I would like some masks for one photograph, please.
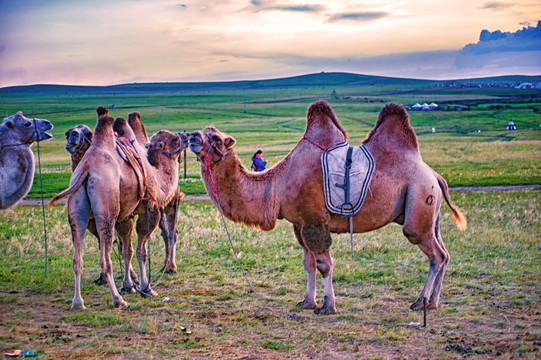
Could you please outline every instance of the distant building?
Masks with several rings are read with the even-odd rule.
[[[508,123],[507,128],[506,126],[506,130],[516,130],[516,127],[513,121],[511,119]]]

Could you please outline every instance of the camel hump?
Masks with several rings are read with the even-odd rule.
[[[383,142],[385,146],[392,146],[404,148],[409,148],[418,151],[418,145],[417,138],[413,129],[410,124],[409,116],[406,110],[402,105],[395,103],[389,103],[383,107],[379,114],[377,121],[374,127],[369,133],[363,143],[366,143],[380,136],[384,138]]]
[[[318,115],[322,115],[330,118],[334,124],[347,139],[347,135],[345,129],[341,125],[332,108],[326,101],[322,100],[318,100],[309,106],[307,112],[307,120],[308,124],[307,129],[311,121],[313,121]]]
[[[107,145],[114,146],[114,139],[113,126],[114,118],[107,115],[103,115],[98,117],[96,126],[94,132],[93,144]]]
[[[103,106],[98,106],[96,110],[97,112],[98,117],[105,115],[108,115],[108,110]]]
[[[128,123],[133,130],[137,139],[141,145],[145,146],[144,145],[149,142],[149,140],[148,135],[144,126],[141,120],[140,115],[138,112],[133,112],[128,114]]]

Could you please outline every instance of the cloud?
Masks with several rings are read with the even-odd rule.
[[[342,13],[333,15],[329,18],[329,22],[348,21],[369,21],[385,17],[389,14],[385,12],[351,12],[349,13]]]
[[[513,6],[513,4],[512,3],[496,2],[488,2],[483,5],[484,10],[485,9],[499,10],[502,9],[504,10]]]
[[[276,4],[272,1],[252,0],[251,4],[258,8],[258,11],[265,11],[272,10],[277,11],[294,12],[313,13],[317,13],[326,10],[324,6],[316,4],[316,5],[305,4],[289,5],[284,5]]]
[[[520,51],[537,51],[541,50],[541,21],[539,21],[536,27],[525,27],[521,30],[514,32],[503,32],[499,30],[491,32],[485,29],[481,31],[478,43],[466,45],[461,51],[461,55],[477,55],[497,52]]]

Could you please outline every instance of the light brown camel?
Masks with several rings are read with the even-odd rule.
[[[178,182],[175,190],[176,196],[164,207],[159,208],[159,225],[165,246],[166,256],[164,260],[164,271],[170,274],[177,273],[176,256],[176,246],[178,235],[177,225],[178,219],[178,209],[181,199],[185,195],[179,191]],[[159,162],[169,160],[165,158],[170,155],[155,146],[146,146],[153,141],[149,141],[148,136],[143,124],[140,119],[140,114],[136,112],[129,113],[128,123],[135,133],[136,138],[140,145],[147,147],[147,158],[152,166],[156,167]],[[175,133],[180,137],[180,148],[173,150],[179,154],[178,162],[181,158],[180,154],[188,147],[188,142],[190,134],[185,132],[179,132]],[[138,235],[148,231],[148,227],[143,224],[140,225],[138,220]],[[140,212],[147,208],[147,204],[142,204],[138,207]],[[156,228],[155,224],[148,235]],[[146,197],[143,201],[149,201]]]
[[[165,246],[164,272],[172,274],[177,272],[176,257],[176,245],[178,234],[177,226],[178,214],[178,209],[182,195],[179,191],[179,195],[174,197],[166,207],[159,209],[160,220],[159,225]],[[66,136],[67,140],[65,148],[71,155],[71,167],[73,172],[92,142],[92,130],[85,125],[80,124],[66,131]],[[146,131],[140,119],[139,113],[135,112],[129,114],[128,122],[134,131],[136,137],[141,145],[146,145],[149,141]],[[146,225],[142,223],[148,219],[142,217],[138,219],[138,236],[144,236],[143,233],[152,233],[155,228],[155,224]],[[99,239],[93,215],[91,215],[88,226],[88,230]],[[187,148],[189,134],[185,133],[177,133],[181,138],[181,151]],[[104,273],[100,273],[100,276],[93,282],[99,285],[103,285],[107,283]],[[139,281],[137,276],[132,267],[130,265],[130,271],[132,282],[139,286]],[[146,198],[141,201],[146,202],[137,207],[138,211],[145,211],[144,216],[146,216],[147,203],[148,199]],[[98,115],[103,115],[108,113],[106,109],[101,106],[97,108]],[[123,254],[122,242],[119,241],[119,252]],[[134,288],[128,289],[123,288],[123,290],[132,292]],[[147,211],[156,210],[152,205]],[[150,157],[156,161],[156,155]],[[152,154],[158,150],[150,150]],[[151,164],[156,167],[156,162]]]
[[[68,219],[71,229],[74,248],[73,268],[75,275],[75,292],[71,309],[84,309],[84,302],[81,295],[82,249],[85,234],[91,211],[93,212],[100,241],[100,265],[108,283],[114,306],[121,307],[127,304],[120,295],[114,283],[110,254],[113,241],[113,228],[115,224],[129,220],[142,199],[145,190],[152,194],[159,206],[163,207],[174,197],[178,176],[178,172],[176,164],[178,153],[172,153],[165,164],[159,164],[155,169],[144,156],[140,156],[146,179],[146,189],[141,189],[141,178],[130,165],[123,160],[116,150],[115,137],[112,126],[115,119],[103,114],[98,118],[92,143],[72,175],[69,188],[60,193],[51,200],[50,205],[64,197],[68,197]],[[180,146],[180,136],[162,130],[155,142],[164,151],[172,152]],[[131,141],[139,154],[144,154],[144,150],[135,139],[135,135],[125,120],[121,118],[123,131],[126,138]],[[141,273],[140,280],[143,290],[149,285],[144,269],[144,259],[139,259]],[[126,244],[124,252],[132,247]]]
[[[65,132],[66,140],[65,149],[71,156],[71,170],[73,172],[90,146],[92,141],[93,133],[91,129],[88,126],[80,124]],[[92,211],[87,228],[89,232],[97,238],[99,244],[99,235],[97,231],[95,220]],[[99,277],[93,282],[98,285],[103,285],[108,284],[104,274],[100,272]],[[130,265],[130,273],[134,282],[138,285],[139,281],[135,272]],[[109,113],[105,108],[101,106],[97,108],[98,116]],[[123,253],[121,241],[118,243],[119,253]]]
[[[54,127],[48,120],[35,118],[33,119],[26,118],[20,111],[15,114],[5,118],[0,126],[0,209],[6,209],[14,205],[28,193],[32,185],[34,176],[35,166],[34,155],[31,150],[31,146],[33,142],[53,138],[46,132]]]
[[[334,292],[332,282],[333,260],[330,253],[331,239],[330,233],[348,233],[348,219],[329,212],[326,208],[324,200],[322,172],[320,160],[321,150],[346,140],[346,134],[330,106],[324,100],[312,103],[307,112],[307,123],[304,136],[284,159],[263,173],[252,173],[243,166],[232,148],[236,140],[212,127],[207,127],[201,132],[194,132],[190,138],[190,148],[201,162],[201,175],[210,198],[217,205],[217,195],[224,214],[230,220],[267,231],[274,229],[277,219],[284,218],[293,224],[294,233],[304,252],[303,264],[307,274],[307,287],[304,299],[297,305],[305,309],[313,309],[320,314],[331,314],[336,312]],[[417,245],[429,258],[429,275],[423,288],[411,309],[421,309],[425,298],[429,309],[438,305],[442,282],[449,259],[449,255],[442,242],[439,227],[440,206],[443,198],[447,202],[459,227],[466,228],[465,216],[450,202],[446,181],[422,161],[415,134],[409,123],[409,118],[404,108],[397,104],[388,104],[381,110],[377,123],[363,143],[375,158],[375,170],[370,187],[371,194],[366,197],[364,205],[353,218],[353,232],[362,233],[377,229],[393,222],[403,224],[403,232],[410,242]],[[322,274],[324,286],[324,297],[322,306],[317,308],[315,295],[316,281],[316,268]],[[207,166],[210,166],[212,176],[217,188],[216,194]]]

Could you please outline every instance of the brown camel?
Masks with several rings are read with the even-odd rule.
[[[167,206],[159,209],[160,220],[159,225],[165,246],[164,272],[171,274],[177,273],[176,256],[176,245],[178,234],[177,228],[178,212],[178,206],[183,195],[179,191],[179,196],[175,196]],[[92,130],[85,125],[81,124],[66,131],[66,136],[67,140],[65,148],[71,155],[71,166],[73,172],[89,147],[93,136]],[[139,113],[135,112],[129,114],[128,122],[134,131],[136,137],[141,145],[146,145],[149,141],[146,131],[140,119]],[[143,236],[142,232],[150,232],[149,237],[155,228],[155,225],[144,225],[145,218],[140,217],[138,220],[138,236]],[[91,215],[88,226],[88,230],[99,239],[93,215]],[[176,133],[182,138],[181,147],[181,151],[187,148],[189,134],[185,133]],[[130,270],[131,278],[136,285],[139,285],[139,280],[130,263]],[[93,282],[99,285],[105,285],[107,282],[103,273]],[[139,212],[145,210],[149,205],[145,202],[149,199],[143,199],[145,203],[138,206]],[[106,109],[100,106],[97,110],[98,115],[103,115],[108,113]],[[119,242],[119,252],[123,254],[122,242]],[[148,211],[157,209],[150,207]],[[128,291],[133,291],[133,289],[126,289],[122,289]],[[157,150],[151,150],[152,153]],[[156,155],[151,158],[155,159]],[[157,166],[154,162],[152,165]],[[146,212],[142,216],[146,216]]]
[[[86,125],[80,124],[66,131],[66,143],[65,147],[66,151],[70,153],[71,157],[71,168],[73,172],[90,146],[92,141],[93,133],[91,129]],[[99,238],[93,213],[91,213],[87,229],[92,234],[97,238],[99,244]],[[100,272],[99,277],[93,282],[98,285],[103,285],[108,284],[104,274]],[[138,285],[139,281],[135,272],[130,265],[130,273],[134,282]],[[109,113],[105,108],[100,106],[97,110],[99,116]],[[123,254],[122,245],[119,241],[118,245],[119,253]]]
[[[145,186],[142,188],[142,175],[123,160],[116,150],[115,136],[113,132],[113,118],[103,114],[98,118],[92,143],[72,175],[69,188],[60,193],[51,200],[50,205],[64,197],[68,197],[68,218],[71,229],[74,248],[73,268],[75,275],[75,292],[71,309],[84,309],[84,302],[81,294],[82,246],[91,211],[93,212],[100,241],[100,265],[106,277],[115,307],[122,307],[127,304],[122,298],[114,283],[110,254],[113,241],[113,228],[115,224],[129,221],[143,197],[144,192],[151,193],[159,207],[165,207],[175,195],[178,176],[178,170],[176,164],[178,153],[173,152],[180,147],[180,136],[162,130],[151,145],[169,153],[167,163],[159,163],[157,168],[153,167],[144,155],[139,157],[146,176]],[[124,119],[119,117],[118,121],[125,137],[132,142],[138,154],[144,154],[144,150],[135,139],[135,134]],[[148,285],[144,267],[144,258],[140,260],[138,251],[138,257],[141,272],[140,276],[141,286],[144,291]],[[124,256],[131,247],[126,243],[124,247]],[[141,255],[146,254],[146,243],[145,248]]]
[[[321,150],[346,140],[346,134],[330,106],[324,100],[312,103],[307,112],[307,123],[304,136],[284,159],[271,168],[261,173],[252,173],[243,166],[232,148],[236,140],[212,127],[207,127],[201,132],[194,132],[190,138],[190,148],[201,162],[201,175],[210,198],[216,204],[218,199],[224,214],[230,220],[267,231],[274,229],[277,219],[284,218],[293,224],[294,233],[304,252],[303,264],[307,274],[307,287],[304,299],[297,305],[305,309],[313,309],[320,314],[331,314],[336,312],[334,292],[332,282],[333,260],[330,253],[331,239],[330,233],[344,233],[349,231],[348,219],[329,212],[324,201],[322,171],[320,160]],[[368,148],[375,160],[375,169],[370,186],[371,194],[366,197],[364,205],[352,219],[354,232],[361,233],[377,229],[393,222],[403,225],[403,232],[410,242],[417,245],[429,258],[429,273],[425,284],[411,309],[421,309],[426,298],[428,308],[437,308],[442,282],[449,259],[449,255],[442,241],[439,229],[440,206],[443,198],[448,203],[459,228],[466,228],[465,216],[450,202],[446,181],[422,161],[415,134],[409,123],[408,114],[402,106],[397,104],[388,104],[381,111],[376,124],[363,143]],[[322,306],[317,308],[315,295],[316,279],[316,269],[322,274],[324,287],[324,297]]]
[[[15,114],[5,118],[0,126],[0,209],[6,209],[14,205],[28,193],[32,185],[35,168],[34,156],[31,150],[31,146],[33,142],[53,138],[46,132],[54,127],[48,120],[35,118],[33,119],[26,118],[20,111]]]

